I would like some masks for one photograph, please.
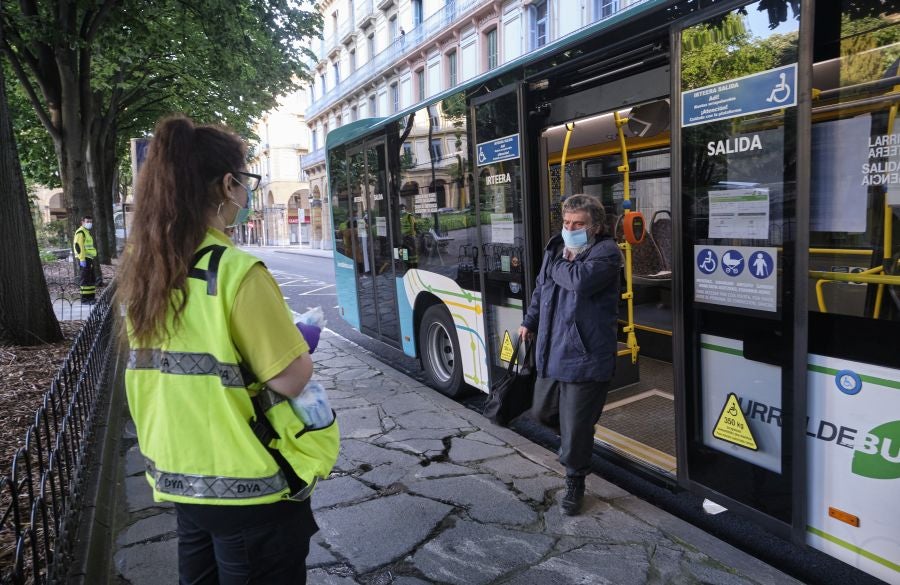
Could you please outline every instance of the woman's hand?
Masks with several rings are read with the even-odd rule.
[[[523,338],[530,341],[534,338],[534,333],[524,326],[519,326],[518,332],[519,338]]]

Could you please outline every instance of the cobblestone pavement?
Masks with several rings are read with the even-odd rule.
[[[596,476],[588,477],[588,493],[582,515],[567,518],[558,511],[564,483],[555,455],[389,367],[344,338],[325,333],[314,357],[317,378],[327,389],[341,426],[342,452],[332,476],[318,485],[312,502],[321,531],[314,537],[308,560],[310,585],[414,585],[433,583],[476,585],[492,583],[527,584],[649,584],[782,585],[800,582],[639,499]],[[131,424],[124,437],[122,468],[124,489],[112,582],[139,584],[177,583],[175,521],[173,508],[152,502]]]

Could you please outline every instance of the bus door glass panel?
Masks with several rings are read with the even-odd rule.
[[[371,251],[367,184],[370,180],[366,166],[366,152],[361,148],[348,153],[348,180],[351,208],[349,235],[352,242],[356,272],[361,329],[377,337],[379,330],[374,281],[372,275],[372,266],[373,260]]]
[[[524,257],[525,252],[521,154],[518,93],[511,91],[488,101],[476,101],[473,110],[475,145],[474,154],[476,158],[475,177],[478,186],[480,235],[481,239],[480,268],[484,278],[484,298],[487,332],[486,342],[494,377],[508,366],[525,310],[524,301],[525,280]]]
[[[331,192],[332,234],[335,250],[335,278],[338,304],[345,320],[359,328],[358,309],[358,302],[354,256],[351,214],[351,203],[348,186],[347,165],[348,160],[346,150],[341,146],[329,152],[329,184]]]
[[[366,148],[368,221],[368,237],[372,262],[369,277],[374,279],[375,295],[375,304],[382,338],[398,344],[400,332],[397,309],[397,292],[394,275],[393,254],[393,241],[389,208],[389,197],[384,143],[369,144]]]
[[[761,513],[789,526],[792,521],[792,402],[795,383],[794,360],[795,243],[797,86],[799,15],[761,10],[759,1],[692,25],[681,31],[681,162],[682,194],[684,333],[683,343],[685,374],[687,479],[728,503]]]
[[[888,582],[900,581],[900,547],[897,529],[900,513],[894,504],[900,485],[900,282],[900,75],[900,13],[876,0],[836,1],[816,4],[813,80],[809,274],[807,289],[809,304],[807,439],[808,475],[807,500],[807,543]],[[828,515],[831,508],[858,518],[858,527]],[[853,546],[836,546],[839,541]]]

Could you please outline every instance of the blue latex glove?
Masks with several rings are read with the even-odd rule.
[[[310,348],[310,353],[313,353],[317,347],[321,333],[321,329],[315,325],[311,325],[299,322],[296,325],[306,341]]]
[[[80,267],[82,268],[86,268],[87,266],[87,261],[85,260],[81,260],[79,263]]]

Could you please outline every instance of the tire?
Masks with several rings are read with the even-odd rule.
[[[447,309],[442,305],[432,305],[424,313],[419,328],[419,348],[422,363],[429,385],[446,395],[453,398],[461,397],[465,391],[460,350],[455,325]]]

